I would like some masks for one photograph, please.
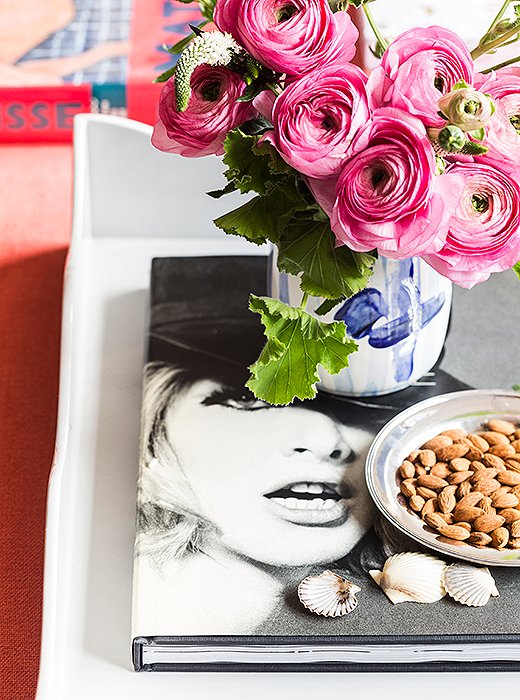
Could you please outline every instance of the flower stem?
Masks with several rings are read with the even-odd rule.
[[[306,308],[307,300],[308,302],[309,293],[305,292],[304,293],[300,304],[300,308],[304,310]]]
[[[520,61],[520,56],[515,56],[517,57],[512,58],[501,63],[495,65],[479,72],[486,74],[491,72],[495,70],[498,70],[518,62]]]
[[[481,45],[477,46],[471,53],[471,55],[474,60],[480,56],[492,50],[492,49],[500,47],[506,40],[520,33],[520,24],[514,23],[516,24],[503,34],[491,41]]]
[[[513,0],[506,0],[503,4],[498,13],[487,30],[484,34],[482,39],[480,40],[479,45],[482,43],[483,38],[487,36],[494,28],[502,18],[512,1]]]
[[[374,19],[371,11],[368,4],[364,3],[362,7],[367,20],[379,44],[384,51],[388,48],[389,44],[385,38],[381,33]]]

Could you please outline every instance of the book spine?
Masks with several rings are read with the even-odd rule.
[[[48,141],[49,142],[65,142],[71,140],[74,114],[91,110],[92,90],[90,85],[68,86],[44,87],[0,87],[0,142],[7,143]]]

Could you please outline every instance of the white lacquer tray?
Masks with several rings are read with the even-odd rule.
[[[149,264],[153,256],[208,254],[258,254],[259,249],[232,238],[225,238],[211,224],[211,219],[233,206],[232,197],[216,202],[201,193],[220,186],[222,166],[217,158],[186,160],[156,152],[149,144],[151,128],[119,118],[82,115],[75,120],[75,199],[72,247],[67,267],[64,307],[58,435],[48,494],[42,654],[37,700],[154,700],[218,698],[258,700],[333,697],[416,697],[418,688],[423,699],[453,692],[454,684],[464,683],[465,692],[479,689],[472,697],[482,697],[517,684],[516,674],[435,674],[433,683],[425,674],[259,674],[231,673],[137,674],[130,669],[132,559],[137,451]],[[500,385],[493,376],[488,385]],[[468,315],[460,314],[462,326]],[[464,338],[455,341],[459,350]]]

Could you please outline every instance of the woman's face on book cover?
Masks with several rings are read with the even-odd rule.
[[[174,401],[166,417],[168,437],[181,467],[191,487],[201,515],[211,521],[220,533],[219,545],[238,554],[267,564],[295,566],[330,562],[345,555],[356,545],[372,524],[373,508],[364,482],[364,460],[371,438],[368,433],[338,423],[323,413],[299,407],[272,407],[249,397],[243,398],[210,380],[197,382]]]

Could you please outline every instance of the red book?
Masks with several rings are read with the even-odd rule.
[[[89,111],[120,114],[152,124],[156,118],[158,100],[161,86],[153,82],[155,77],[174,64],[176,57],[167,52],[163,45],[172,45],[189,33],[189,24],[199,24],[202,18],[197,3],[188,5],[172,0],[49,0],[35,5],[32,0],[21,0],[0,9],[0,142],[70,141],[72,137],[73,114]]]

